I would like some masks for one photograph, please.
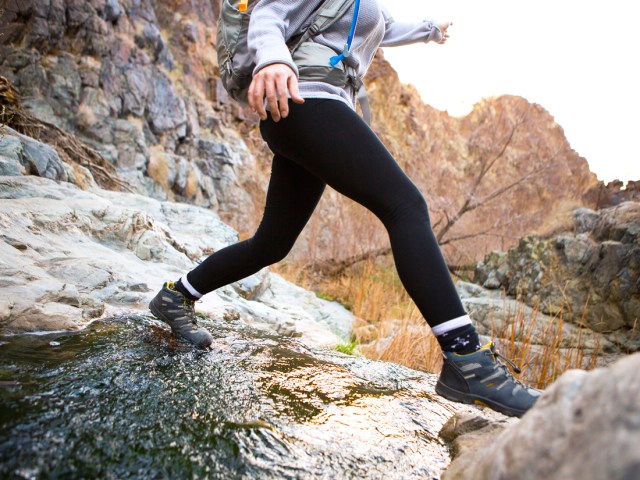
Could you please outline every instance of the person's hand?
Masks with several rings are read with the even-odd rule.
[[[442,44],[446,43],[447,39],[449,38],[448,29],[453,23],[454,22],[444,22],[438,24],[438,28],[439,28],[442,34],[442,39],[437,43]]]
[[[267,114],[264,103],[264,98],[266,97],[269,110],[274,121],[277,122],[282,118],[286,118],[289,113],[288,99],[289,95],[293,101],[299,104],[304,103],[304,99],[300,95],[298,88],[298,81],[295,73],[288,65],[281,63],[276,63],[267,66],[258,71],[253,78],[249,88],[248,95],[249,104],[254,111],[259,115],[262,120],[267,120]]]

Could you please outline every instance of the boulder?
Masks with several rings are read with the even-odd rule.
[[[506,296],[503,292],[464,281],[457,281],[456,287],[465,308],[472,318],[480,334],[498,340],[505,337],[506,341],[526,342],[536,350],[552,343],[562,349],[569,349],[579,346],[585,354],[613,354],[618,352],[619,345],[628,343],[628,338],[609,338],[604,334],[570,323],[561,321],[558,317],[547,315],[519,300]]]
[[[8,127],[3,127],[0,136],[0,157],[3,161],[0,165],[0,171],[4,175],[35,175],[55,180],[75,183],[75,177],[71,166],[62,161],[56,150],[49,146],[19,133]]]
[[[545,391],[537,403],[519,422],[509,425],[496,435],[480,438],[478,442],[466,442],[467,447],[465,451],[464,428],[457,445],[463,447],[460,456],[453,461],[442,478],[459,480],[508,479],[580,479],[585,480],[616,479],[623,480],[640,478],[640,402],[640,353],[623,358],[607,368],[589,372],[574,370],[565,373]],[[476,421],[474,426],[466,430],[478,433],[483,426]]]

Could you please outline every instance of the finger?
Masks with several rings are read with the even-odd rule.
[[[248,99],[249,105],[254,112],[256,111],[255,103],[253,98],[255,89],[256,87],[256,82],[257,84],[256,78],[253,78],[248,90]]]
[[[288,98],[287,76],[282,76],[277,79],[277,94],[280,114],[283,119],[287,117],[289,113]]]
[[[269,77],[266,81],[265,85],[266,89],[266,95],[268,107],[272,117],[274,121],[278,122],[280,119],[280,114],[277,103],[276,88],[275,80],[273,77]]]
[[[264,94],[265,92],[263,76],[259,76],[254,79],[255,83],[255,87],[253,93],[251,97],[251,103],[252,107],[262,120],[266,120],[267,116],[265,109],[264,102]]]
[[[295,75],[291,75],[288,79],[288,85],[289,91],[291,98],[295,103],[302,104],[305,100],[300,95],[298,84],[298,80]]]

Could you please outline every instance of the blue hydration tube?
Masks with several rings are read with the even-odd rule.
[[[348,39],[341,54],[330,58],[330,63],[333,67],[337,67],[338,63],[344,60],[350,56],[350,52],[357,24],[359,12],[360,4],[360,0],[355,0],[354,16],[352,22],[349,34]]]

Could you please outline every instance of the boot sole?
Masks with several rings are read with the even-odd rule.
[[[475,405],[486,406],[503,414],[509,416],[522,417],[526,411],[512,408],[484,397],[458,391],[443,384],[438,381],[435,388],[436,393],[449,400],[460,403]]]

